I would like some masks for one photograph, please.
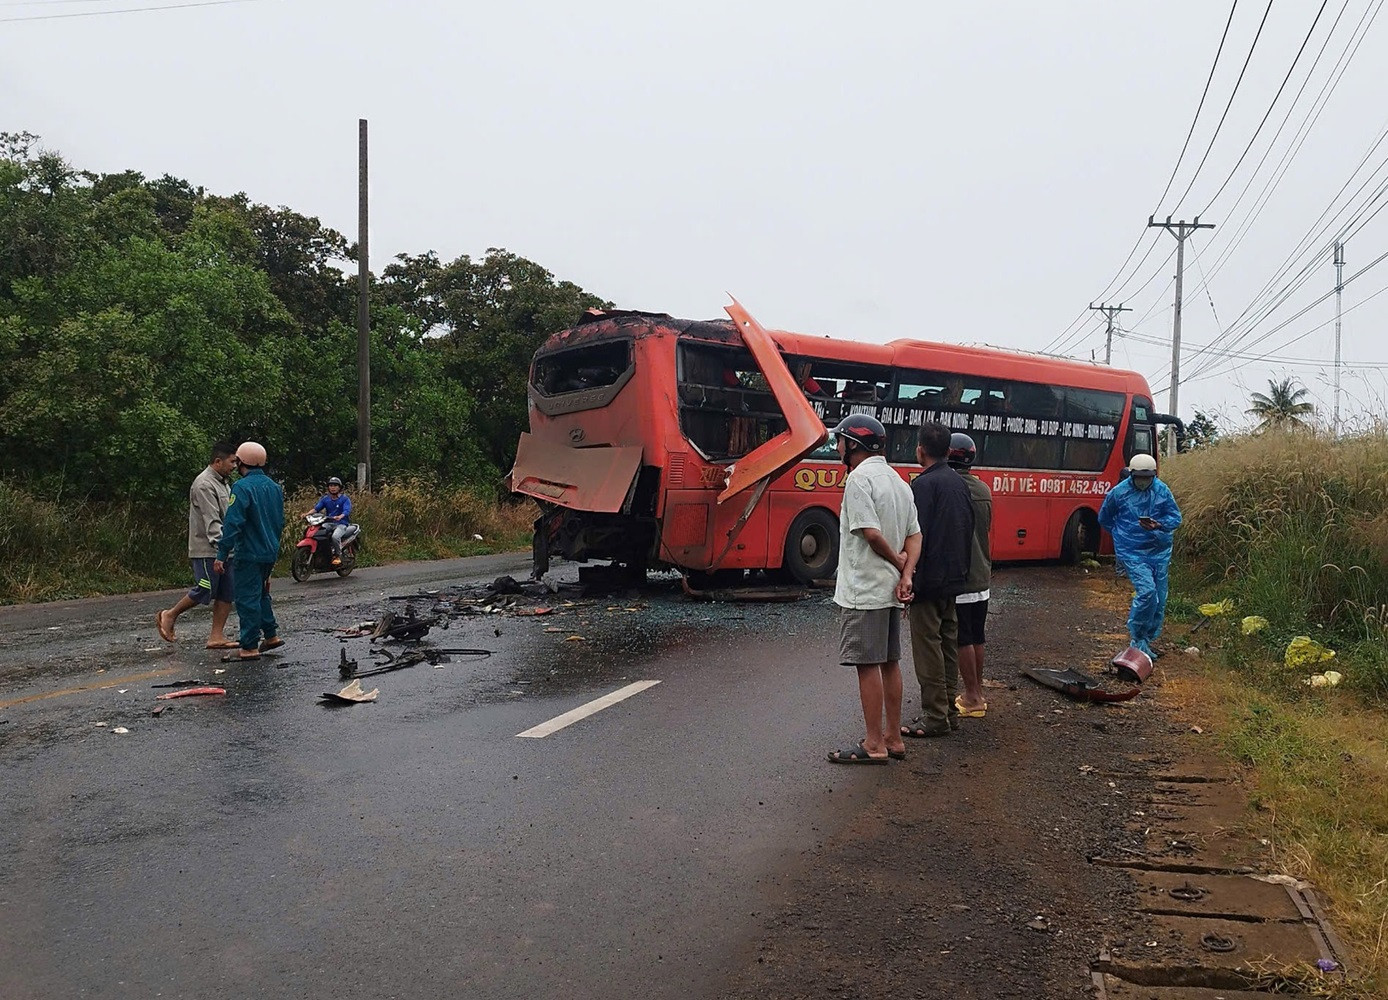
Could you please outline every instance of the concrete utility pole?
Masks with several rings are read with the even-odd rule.
[[[360,119],[359,124],[359,272],[357,366],[358,370],[358,451],[357,488],[360,493],[369,490],[370,472],[371,417],[369,286],[370,277],[368,243],[368,125],[367,119]]]
[[[1197,215],[1191,223],[1183,221],[1172,223],[1170,216],[1163,222],[1156,222],[1153,216],[1149,216],[1149,227],[1164,228],[1178,240],[1173,331],[1172,367],[1169,397],[1169,412],[1171,416],[1179,416],[1178,411],[1183,280],[1184,241],[1197,230],[1215,228],[1213,224],[1201,224]],[[1171,432],[1168,436],[1167,454],[1173,456],[1176,452],[1176,435]]]
[[[1112,342],[1116,315],[1124,311],[1133,311],[1121,305],[1113,306],[1105,304],[1096,306],[1091,303],[1088,309],[1103,312],[1107,315],[1107,324],[1105,358],[1105,365],[1111,365]]]
[[[1336,298],[1334,381],[1334,398],[1332,432],[1337,439],[1340,431],[1341,375],[1342,356],[1341,352],[1342,342],[1341,333],[1343,280],[1342,275],[1345,262],[1343,243],[1337,240],[1334,246],[1334,263],[1336,271],[1336,284],[1335,288]]]

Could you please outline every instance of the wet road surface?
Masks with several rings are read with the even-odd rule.
[[[555,615],[460,618],[428,641],[495,652],[368,678],[380,701],[341,709],[318,704],[319,693],[337,689],[340,650],[368,665],[368,640],[329,633],[402,606],[388,598],[510,574],[523,579],[527,559],[509,556],[360,571],[350,579],[275,584],[286,647],[275,660],[225,665],[205,649],[206,611],[184,615],[176,649],[158,640],[151,618],[173,593],[0,611],[0,997],[267,997],[712,996],[813,853],[873,796],[862,769],[830,767],[822,753],[857,737],[854,686],[832,659],[836,612],[825,593],[791,605],[694,604],[667,583],[636,595],[583,599],[574,591],[554,596]],[[542,739],[517,739],[517,734],[638,680],[660,683]],[[226,686],[226,697],[178,700],[157,719],[154,684],[192,676]]]

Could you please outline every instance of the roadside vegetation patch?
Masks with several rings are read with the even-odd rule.
[[[1203,659],[1183,658],[1169,681],[1198,723],[1216,732],[1227,755],[1241,768],[1250,794],[1252,831],[1268,841],[1284,873],[1313,882],[1333,902],[1333,922],[1355,953],[1358,983],[1342,996],[1372,995],[1388,984],[1388,760],[1383,734],[1388,731],[1388,478],[1388,433],[1381,429],[1338,441],[1310,432],[1271,432],[1221,441],[1168,462],[1163,471],[1186,515],[1177,539],[1176,589],[1169,606],[1173,642],[1200,647]]]

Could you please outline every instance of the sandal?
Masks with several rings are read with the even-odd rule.
[[[985,701],[980,708],[967,708],[961,701],[962,696],[957,696],[954,702],[955,707],[962,718],[986,718],[987,704]]]
[[[254,661],[260,659],[260,654],[256,652],[250,655],[236,654],[229,654],[225,655],[220,658],[221,662],[228,663]]]
[[[950,734],[951,728],[947,722],[941,725],[933,723],[927,723],[922,717],[918,717],[901,726],[901,733],[903,737],[914,738],[926,738],[946,736]]]
[[[261,642],[259,646],[259,651],[263,653],[273,650],[284,645],[284,640],[278,637],[274,637]]]
[[[206,649],[238,649],[240,644],[237,640],[228,639],[219,641],[209,641],[205,646]]]
[[[855,747],[827,753],[827,759],[831,762],[846,764],[865,764],[884,765],[889,762],[889,756],[873,757],[862,746],[853,746]]]
[[[888,746],[887,753],[889,758],[895,760],[904,760],[906,756],[906,752],[904,748],[901,750],[893,750]],[[858,746],[865,749],[865,739],[859,741]]]

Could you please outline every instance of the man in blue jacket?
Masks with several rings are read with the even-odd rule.
[[[265,474],[266,448],[255,442],[244,442],[237,450],[241,479],[232,486],[213,571],[221,573],[228,558],[235,558],[234,596],[240,627],[240,652],[235,658],[243,661],[259,659],[261,653],[283,645],[274,616],[270,596],[270,576],[280,551],[280,539],[284,526],[284,497],[282,488]]]
[[[1129,476],[1106,495],[1099,513],[1099,524],[1113,536],[1116,556],[1125,568],[1134,590],[1128,625],[1132,645],[1154,659],[1158,656],[1151,646],[1162,630],[1168,590],[1168,574],[1174,530],[1182,524],[1182,515],[1170,489],[1157,478],[1157,464],[1152,455],[1139,453],[1133,456],[1128,467]]]
[[[342,539],[350,528],[351,499],[343,492],[343,481],[335,475],[328,480],[328,494],[320,498],[313,508],[303,516],[323,510],[332,529],[332,566],[339,566],[342,561]]]

